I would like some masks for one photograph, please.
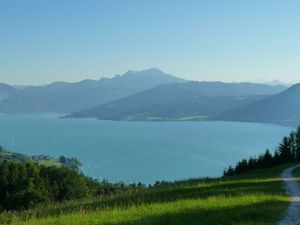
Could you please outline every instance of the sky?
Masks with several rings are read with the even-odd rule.
[[[300,1],[296,0],[185,0],[58,0],[0,0],[0,82],[12,84],[44,84],[59,80],[68,81],[78,81],[84,79],[98,79],[124,73],[128,70],[141,70],[154,67],[183,78],[195,80],[248,81],[264,81],[276,79],[286,82],[300,82],[300,12]]]

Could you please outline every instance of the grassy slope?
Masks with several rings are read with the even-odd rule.
[[[276,168],[252,172],[241,176],[237,176],[229,179],[195,180],[180,182],[153,190],[147,190],[142,193],[129,194],[124,196],[113,197],[91,200],[85,200],[77,202],[68,202],[54,206],[42,207],[13,215],[13,224],[27,224],[36,225],[51,224],[56,225],[63,224],[67,225],[86,224],[117,225],[214,225],[274,225],[283,215],[289,203],[289,197],[285,195],[285,190],[282,182],[278,177],[284,167],[278,167]],[[11,215],[2,215],[2,218],[11,218]],[[27,218],[26,223],[24,218]]]
[[[48,167],[53,166],[60,167],[63,165],[55,159],[51,159],[49,160],[40,160],[37,162],[41,165],[48,166],[46,167],[50,166]]]

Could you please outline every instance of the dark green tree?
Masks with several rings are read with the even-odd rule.
[[[273,166],[274,162],[273,161],[273,157],[269,150],[270,149],[266,149],[266,150],[263,156],[263,166],[265,167],[269,167]]]
[[[297,129],[297,130],[295,134],[295,157],[297,161],[300,161],[300,125]]]
[[[293,161],[294,160],[292,151],[291,146],[290,139],[288,137],[284,137],[282,141],[279,145],[278,150],[280,158],[280,162],[283,163],[288,163]]]

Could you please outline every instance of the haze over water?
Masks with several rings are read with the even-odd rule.
[[[112,181],[137,182],[152,183],[158,180],[174,180],[209,176],[213,177],[222,175],[223,169],[244,157],[248,157],[262,153],[267,148],[273,150],[283,136],[287,135],[293,128],[267,124],[228,122],[145,122],[123,122],[101,121],[93,119],[58,119],[58,114],[26,115],[6,115],[0,114],[0,143],[9,150],[33,155],[48,154],[56,157],[63,155],[70,157],[77,157],[83,164],[83,170],[86,175],[96,178],[105,179]]]

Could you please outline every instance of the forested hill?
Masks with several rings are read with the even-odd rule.
[[[68,158],[64,156],[61,156],[57,159],[52,157],[48,155],[44,155],[30,156],[23,154],[9,151],[0,146],[0,164],[4,162],[5,161],[11,161],[24,164],[30,162],[39,163],[37,164],[48,166],[53,166],[62,167],[62,166],[72,170],[76,172],[80,172],[81,170],[81,164],[79,160],[75,158]]]
[[[296,125],[300,124],[300,84],[295,84],[286,90],[278,94],[274,95],[268,97],[234,109],[228,111],[223,114],[219,119],[226,120],[244,121],[251,122],[261,122],[276,123],[288,125]]]
[[[92,117],[105,120],[212,120],[227,110],[248,104],[264,97],[267,95],[276,94],[285,89],[283,86],[271,86],[262,84],[244,83],[201,82],[187,82],[183,83],[178,83],[161,85],[152,89],[124,98],[83,111],[73,113],[69,117]]]

